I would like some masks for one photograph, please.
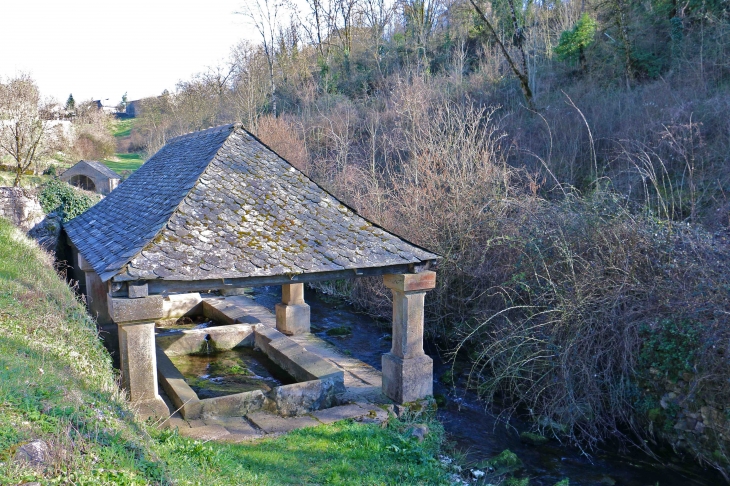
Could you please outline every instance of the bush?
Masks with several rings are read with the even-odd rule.
[[[703,387],[695,391],[702,401],[724,403],[729,388],[724,384],[730,375],[726,360],[722,356],[728,336],[730,290],[729,251],[702,230],[685,225],[675,226],[631,211],[611,194],[600,192],[589,198],[570,197],[566,201],[512,205],[510,217],[499,216],[503,210],[496,209],[491,231],[478,239],[486,265],[480,269],[476,309],[481,309],[456,327],[461,343],[457,349],[458,356],[468,358],[471,364],[471,385],[487,399],[510,398],[504,414],[527,410],[542,433],[568,436],[577,443],[590,448],[612,435],[644,442],[650,434],[644,414],[637,413],[637,404],[648,397],[657,402],[664,392],[664,378],[675,380],[688,370]],[[647,381],[661,382],[654,392],[648,389]],[[661,376],[652,378],[649,369]]]
[[[39,196],[40,203],[45,213],[49,214],[60,210],[64,222],[68,221],[81,214],[98,202],[100,198],[98,195],[79,190],[60,180],[55,178],[42,186]]]
[[[99,136],[89,133],[81,133],[78,137],[74,144],[74,150],[80,158],[84,159],[99,160],[107,158],[114,154],[116,147],[114,139],[108,134],[104,134]]]

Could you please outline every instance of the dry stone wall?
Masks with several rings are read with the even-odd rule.
[[[13,187],[0,187],[0,217],[7,219],[20,228],[37,241],[47,251],[54,252],[57,248],[61,227],[61,217],[56,214],[45,215],[35,193],[26,189]]]
[[[0,216],[11,221],[14,224],[27,232],[41,222],[45,216],[39,202],[33,193],[25,189],[14,187],[0,187]]]

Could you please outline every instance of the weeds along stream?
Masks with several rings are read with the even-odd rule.
[[[498,421],[473,394],[446,385],[439,378],[450,372],[452,366],[440,360],[438,349],[431,343],[426,342],[426,351],[434,360],[434,392],[439,403],[438,419],[442,422],[454,455],[467,467],[479,468],[507,449],[516,454],[523,466],[514,473],[519,478],[529,478],[529,484],[535,486],[551,486],[568,477],[572,486],[607,485],[636,486],[713,486],[725,483],[717,471],[703,468],[693,463],[673,462],[670,457],[663,463],[654,461],[641,451],[630,449],[623,453],[618,452],[618,446],[606,446],[606,451],[595,453],[588,457],[575,448],[550,440],[541,445],[529,444],[520,438],[520,433],[528,430],[528,423],[514,418],[508,424]],[[306,292],[306,301],[310,305],[312,332],[356,358],[380,370],[382,355],[390,350],[390,324],[377,321],[357,311],[342,300],[325,295],[308,288]],[[282,300],[280,287],[255,287],[251,295],[256,301],[273,311],[274,305]]]

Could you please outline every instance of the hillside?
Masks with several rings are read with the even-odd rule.
[[[246,15],[262,34],[259,44],[244,42],[236,46],[228,63],[180,82],[174,91],[146,101],[133,131],[152,153],[172,136],[238,120],[280,154],[367,217],[441,255],[437,290],[429,294],[428,337],[447,351],[462,386],[476,390],[500,416],[522,415],[539,432],[593,451],[610,443],[637,444],[650,455],[668,453],[695,458],[730,475],[726,399],[730,394],[726,341],[730,312],[727,235],[730,224],[728,141],[730,21],[726,2],[533,2],[457,0],[444,2],[310,2],[289,24],[270,21],[286,17],[284,7],[263,2]],[[377,281],[362,279],[350,286],[330,285],[372,314],[387,315],[388,298]]]

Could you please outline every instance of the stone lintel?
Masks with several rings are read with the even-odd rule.
[[[163,295],[153,295],[145,297],[133,299],[125,298],[108,298],[109,313],[113,321],[119,324],[131,322],[148,321],[150,322],[164,318]]]
[[[425,354],[414,358],[404,359],[387,352],[382,358],[382,370],[383,374],[382,389],[384,394],[397,403],[406,403],[424,398],[433,394],[433,360]]]
[[[419,273],[395,274],[388,274],[383,276],[384,284],[390,289],[402,292],[419,291],[427,291],[433,289],[436,283],[436,273],[432,271],[424,271]]]
[[[174,294],[165,296],[163,300],[163,318],[179,318],[188,315],[200,314],[202,311],[202,299],[199,293],[188,293],[186,294]]]
[[[93,267],[88,263],[80,252],[77,253],[77,254],[79,269],[85,272],[94,271]]]
[[[133,299],[143,298],[148,296],[148,287],[147,283],[136,284],[130,283],[128,285],[128,298]]]

